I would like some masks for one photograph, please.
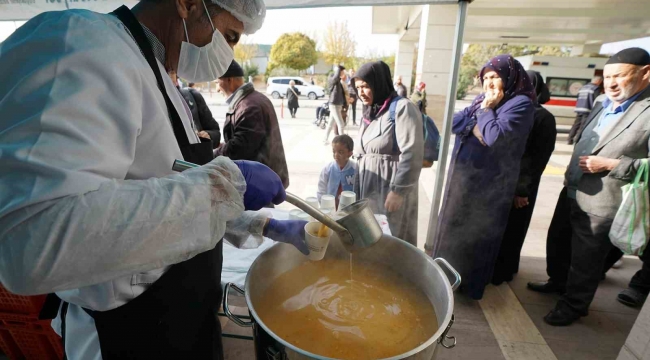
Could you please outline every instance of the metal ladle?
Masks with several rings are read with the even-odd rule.
[[[338,214],[343,216],[336,220],[324,214],[319,210],[313,207],[303,200],[295,195],[288,192],[286,194],[286,201],[304,211],[315,219],[336,232],[339,238],[348,251],[353,252],[360,249],[368,247],[376,243],[383,235],[382,230],[368,204],[368,200],[364,199],[358,201],[344,208]],[[175,160],[171,170],[181,172],[199,165],[181,160]]]
[[[356,250],[368,247],[376,243],[382,237],[383,233],[381,228],[368,204],[368,199],[362,199],[346,207],[336,214],[344,216],[336,220],[326,215],[303,200],[295,195],[287,192],[286,201],[304,211],[315,219],[336,232],[339,238],[348,251],[352,252]]]

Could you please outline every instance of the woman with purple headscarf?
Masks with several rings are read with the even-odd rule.
[[[520,169],[520,162],[533,124],[535,93],[532,82],[519,62],[509,55],[500,55],[489,61],[479,73],[484,92],[475,99],[471,105],[454,116],[452,131],[456,136],[445,192],[445,196],[438,223],[433,252],[434,257],[444,257],[462,274],[462,291],[472,298],[481,300],[486,285],[490,282],[514,196]]]

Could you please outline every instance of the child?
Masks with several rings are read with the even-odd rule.
[[[323,195],[331,195],[335,196],[337,209],[340,195],[344,191],[353,191],[354,185],[358,170],[356,162],[349,160],[353,153],[354,142],[350,136],[346,135],[339,135],[334,138],[331,144],[332,148],[334,161],[326,166],[322,171],[320,176],[317,195],[319,202]]]

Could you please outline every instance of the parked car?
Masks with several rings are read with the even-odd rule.
[[[306,96],[311,100],[315,100],[324,97],[325,93],[323,87],[312,85],[300,77],[270,77],[268,80],[266,93],[275,99],[284,98],[289,87],[289,82],[293,80],[297,89],[300,91],[301,96]]]

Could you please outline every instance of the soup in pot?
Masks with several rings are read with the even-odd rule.
[[[353,270],[349,261],[328,259],[316,262],[306,262],[276,278],[255,308],[262,321],[278,336],[297,347],[317,355],[340,359],[378,359],[392,357],[409,351],[430,339],[438,328],[433,306],[422,292],[410,285],[408,281],[386,271],[355,263]]]

